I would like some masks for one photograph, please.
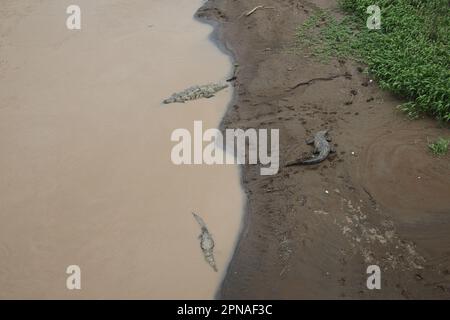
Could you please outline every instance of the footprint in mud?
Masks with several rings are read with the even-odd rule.
[[[450,213],[450,164],[448,160],[432,156],[427,149],[426,133],[419,133],[405,130],[392,133],[379,137],[369,145],[363,155],[360,170],[362,181],[378,203],[397,212],[409,213],[408,215],[428,213]]]

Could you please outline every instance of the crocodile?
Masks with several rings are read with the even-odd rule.
[[[314,137],[305,142],[309,145],[314,144],[314,156],[312,158],[304,160],[305,159],[296,160],[287,164],[286,167],[298,165],[312,165],[317,164],[323,161],[328,157],[330,153],[334,153],[335,152],[333,148],[330,144],[331,139],[328,135],[328,130],[323,130],[315,134]]]
[[[170,97],[162,102],[165,104],[176,103],[184,103],[187,101],[194,100],[202,98],[211,98],[218,92],[228,87],[228,84],[218,83],[212,83],[200,86],[196,85],[189,88],[179,93],[175,93]]]
[[[215,245],[212,236],[208,230],[205,223],[201,217],[194,213],[192,213],[195,219],[200,226],[201,228],[201,233],[199,237],[200,242],[200,246],[202,250],[204,257],[206,261],[213,269],[216,273],[218,271],[215,260],[213,251]]]

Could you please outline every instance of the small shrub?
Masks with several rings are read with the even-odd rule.
[[[441,156],[446,155],[448,152],[449,147],[450,143],[450,139],[446,139],[441,137],[434,142],[429,144],[428,146],[431,151],[434,155]]]

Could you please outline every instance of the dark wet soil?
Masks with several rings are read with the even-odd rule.
[[[395,109],[402,101],[379,88],[369,77],[361,72],[361,66],[349,61],[318,62],[303,52],[291,53],[287,50],[293,43],[295,30],[318,6],[338,12],[336,1],[252,0],[210,0],[198,11],[198,16],[216,24],[216,38],[234,57],[238,66],[235,82],[235,98],[222,123],[222,128],[280,128],[280,152],[282,168],[277,176],[260,176],[258,166],[245,166],[242,172],[242,183],[247,196],[247,210],[242,233],[228,271],[216,297],[226,299],[266,299],[343,298],[376,299],[450,298],[450,157],[434,157],[427,149],[428,140],[450,135],[450,130],[429,119],[411,121]],[[311,150],[304,140],[323,128],[330,131],[337,154],[318,166],[283,168],[285,163],[296,159]],[[366,289],[368,265],[379,265],[382,271],[382,289],[373,291]],[[273,8],[261,9],[248,16],[244,14],[259,5]]]

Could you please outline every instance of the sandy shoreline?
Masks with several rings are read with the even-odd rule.
[[[333,61],[323,64],[305,56],[288,54],[283,50],[292,43],[295,29],[318,7],[337,11],[336,1],[250,1],[210,0],[196,14],[201,18],[218,23],[215,36],[231,54],[239,65],[234,99],[222,123],[222,128],[279,128],[281,133],[281,165],[309,151],[303,140],[322,128],[330,129],[337,152],[336,156],[320,166],[309,168],[283,168],[276,177],[261,177],[257,167],[245,166],[242,170],[242,182],[247,198],[247,211],[242,232],[235,253],[217,297],[224,299],[275,299],[344,298],[373,299],[448,298],[450,279],[450,204],[449,157],[433,158],[426,148],[429,137],[448,136],[449,130],[432,120],[409,121],[394,109],[401,101],[373,85],[364,85],[369,80],[352,61]],[[366,267],[374,264],[379,265],[383,273],[381,291],[368,291],[366,285]],[[331,81],[322,81],[294,90],[289,90],[297,83],[320,77],[331,77],[337,75],[346,75]],[[260,10],[248,17],[241,15],[259,5],[276,8],[272,10]]]

